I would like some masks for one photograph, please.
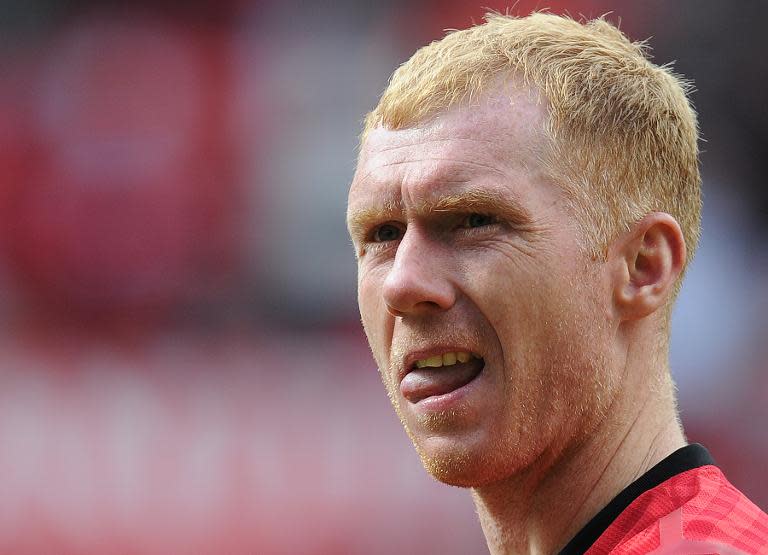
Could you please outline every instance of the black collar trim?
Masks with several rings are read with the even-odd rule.
[[[582,528],[580,532],[565,546],[559,555],[579,555],[585,553],[632,502],[645,492],[654,488],[670,478],[689,470],[708,465],[716,464],[708,451],[701,444],[690,444],[674,452],[653,467],[621,492]]]

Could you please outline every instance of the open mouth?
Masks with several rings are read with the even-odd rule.
[[[426,398],[448,394],[470,383],[480,374],[484,367],[484,362],[483,358],[472,353],[461,351],[448,352],[415,361],[408,372],[401,381],[400,388],[403,395],[410,403],[417,403]]]

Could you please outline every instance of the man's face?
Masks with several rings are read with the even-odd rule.
[[[618,386],[608,370],[610,338],[615,332],[609,322],[609,287],[601,265],[589,259],[579,242],[580,234],[560,188],[548,180],[538,161],[545,108],[528,90],[487,96],[479,105],[456,107],[421,125],[396,131],[379,128],[372,131],[363,146],[349,196],[348,224],[358,255],[358,298],[364,328],[391,401],[427,469],[440,480],[456,485],[479,486],[511,476],[557,455],[584,438],[601,420]]]

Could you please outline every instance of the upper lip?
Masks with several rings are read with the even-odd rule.
[[[416,361],[451,352],[464,352],[473,353],[478,356],[482,357],[478,350],[474,348],[466,346],[437,346],[409,352],[404,358],[401,366],[398,372],[398,382],[402,381],[405,376],[415,368]]]

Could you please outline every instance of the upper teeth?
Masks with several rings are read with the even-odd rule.
[[[467,362],[472,358],[479,358],[481,357],[468,352],[449,352],[441,355],[437,355],[424,359],[417,360],[416,363],[417,368],[450,366],[459,362],[463,363]]]

